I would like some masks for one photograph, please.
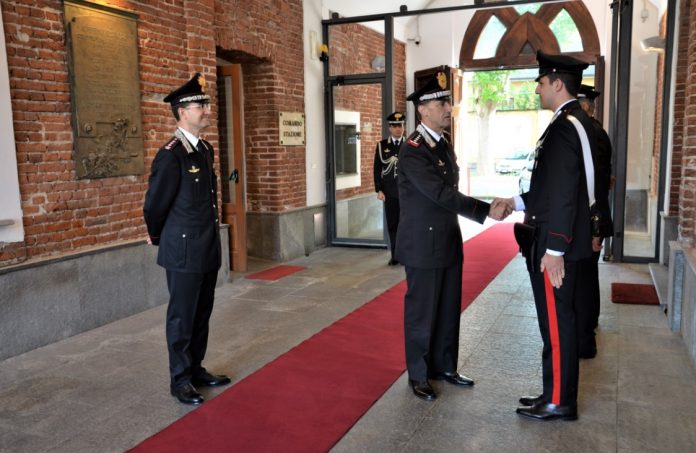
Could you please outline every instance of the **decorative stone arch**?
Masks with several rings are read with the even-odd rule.
[[[543,4],[535,14],[528,12],[521,14],[513,7],[476,11],[465,33],[460,52],[459,65],[461,69],[472,70],[498,69],[502,67],[531,67],[536,65],[536,51],[541,50],[550,53],[561,53],[559,42],[549,26],[562,10],[566,11],[574,21],[581,38],[583,50],[579,52],[567,52],[563,53],[590,63],[596,62],[600,56],[600,46],[596,27],[588,9],[582,1],[568,1],[551,4]],[[494,15],[505,27],[506,31],[500,40],[494,58],[474,59],[474,54],[481,35]]]

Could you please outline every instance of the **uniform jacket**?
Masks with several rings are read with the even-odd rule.
[[[376,147],[373,168],[375,192],[382,191],[388,197],[398,197],[397,165],[399,153],[399,147],[397,147],[391,137],[380,141]],[[403,144],[403,139],[400,144]]]
[[[221,257],[217,202],[216,177],[213,167],[213,148],[209,143],[201,140],[205,148],[205,154],[194,148],[183,138],[174,137],[169,143],[159,150],[152,164],[148,190],[145,198],[144,215],[147,228],[153,244],[159,245],[157,263],[168,270],[191,273],[204,273],[218,270],[221,265]]]
[[[410,136],[400,150],[398,184],[399,188],[400,220],[396,242],[396,257],[403,265],[421,268],[439,268],[451,266],[462,257],[462,238],[458,220],[458,214],[480,223],[484,222],[489,212],[489,204],[467,196],[458,191],[459,171],[450,144],[443,140],[436,142],[421,125]]]
[[[580,121],[588,136],[593,157],[596,155],[596,142],[594,128],[589,117],[581,108],[576,100],[565,105],[557,117],[551,122],[537,145],[535,164],[531,175],[530,190],[521,196],[525,203],[525,223],[537,225],[537,263],[547,248],[563,252],[566,260],[576,261],[589,257],[592,253],[591,244],[589,204],[581,143],[577,131],[567,116],[570,112]]]

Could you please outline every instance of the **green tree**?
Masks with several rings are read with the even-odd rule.
[[[507,83],[509,75],[509,71],[501,70],[493,71],[478,71],[473,74],[472,83],[474,107],[479,122],[478,135],[478,140],[479,144],[478,153],[478,163],[477,172],[483,175],[493,173],[494,162],[492,154],[489,151],[489,133],[490,119],[495,113],[497,108],[505,99],[505,87]]]

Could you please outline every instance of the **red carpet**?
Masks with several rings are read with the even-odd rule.
[[[306,269],[301,266],[283,265],[279,265],[269,269],[259,272],[247,275],[245,278],[249,279],[268,280],[277,280],[284,277],[294,273]]]
[[[329,450],[394,382],[405,370],[403,327],[403,301],[406,285],[405,280],[323,330],[145,441],[131,450],[138,452],[306,452],[321,452]],[[512,235],[512,223],[500,223],[465,243],[465,263],[463,275],[463,308],[467,307],[474,299],[519,251]]]
[[[615,282],[611,284],[611,299],[613,303],[632,304],[659,305],[659,299],[653,284],[643,284],[617,283]]]

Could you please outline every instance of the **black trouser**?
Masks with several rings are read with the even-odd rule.
[[[599,286],[598,263],[600,252],[594,252],[592,256],[578,262],[578,281],[575,304],[578,340],[578,353],[582,356],[587,356],[594,355],[596,351],[595,330],[598,324],[598,320],[600,311],[600,291]]]
[[[461,305],[462,262],[459,258],[458,264],[445,268],[424,269],[405,266],[408,288],[405,297],[405,347],[407,368],[410,380],[423,382],[430,376],[444,372],[453,372],[457,370]]]
[[[574,303],[574,296],[577,280],[577,263],[565,261],[565,275],[561,288],[557,289],[552,287],[546,273],[530,272],[530,278],[534,294],[540,331],[543,342],[542,358],[543,380],[543,393],[545,401],[555,404],[572,405],[577,403],[578,374],[577,336]]]
[[[385,205],[384,203],[387,226],[389,236],[391,255],[391,259],[395,259],[395,250],[397,230],[399,221],[400,207],[398,196],[385,196]]]
[[[217,275],[217,271],[205,273],[188,273],[176,272],[167,270],[166,274],[170,298],[167,311],[166,330],[171,383],[172,388],[190,383],[191,377],[197,375],[203,370],[201,364],[206,353],[209,328],[209,320],[212,312]]]

